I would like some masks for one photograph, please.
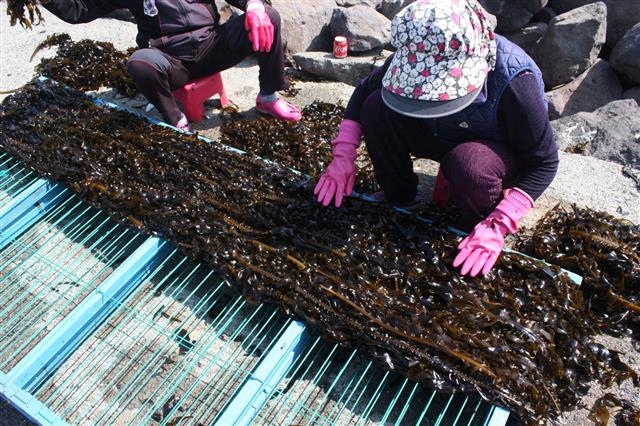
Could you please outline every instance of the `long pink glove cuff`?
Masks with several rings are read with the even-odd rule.
[[[513,187],[505,190],[503,198],[496,207],[494,211],[488,216],[488,219],[493,219],[498,221],[505,226],[508,233],[512,234],[517,232],[518,228],[518,222],[534,207],[534,201],[530,196],[519,188]]]
[[[337,158],[342,158],[348,161],[353,164],[357,156],[357,151],[355,146],[349,143],[335,143],[332,150],[334,160]]]
[[[340,125],[339,129],[338,134],[335,139],[331,142],[334,147],[338,144],[347,143],[354,146],[356,150],[360,143],[362,132],[361,126],[358,122],[348,119],[343,119]]]
[[[265,9],[264,4],[262,0],[248,0],[246,6],[246,12],[253,11],[258,11],[265,12]]]
[[[533,206],[533,200],[523,191],[517,188],[511,188],[504,191],[503,199],[499,203],[494,210],[487,218],[476,225],[473,230],[458,246],[459,252],[452,263],[455,268],[461,265],[461,275],[468,274],[473,277],[480,273],[484,275],[493,267],[503,248],[505,234],[517,232],[519,220],[523,218]]]

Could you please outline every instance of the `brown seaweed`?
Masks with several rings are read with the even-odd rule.
[[[547,261],[583,276],[581,287],[585,297],[586,307],[599,319],[610,334],[620,335],[625,334],[630,335],[637,345],[640,335],[640,226],[605,213],[575,206],[568,208],[555,207],[541,219],[534,230],[529,247],[521,243],[520,250]]]
[[[636,407],[628,400],[616,396],[611,393],[606,393],[605,395],[597,399],[591,409],[589,415],[589,419],[593,421],[596,426],[607,426],[610,422],[612,411],[614,412],[613,419],[615,426],[621,426],[640,425],[640,410]]]
[[[358,348],[388,368],[443,391],[479,392],[486,400],[508,407],[525,422],[545,421],[575,407],[593,379],[607,386],[630,379],[638,386],[638,374],[620,360],[619,354],[592,341],[610,318],[594,316],[593,309],[586,309],[584,289],[575,285],[561,269],[516,253],[503,253],[491,274],[480,278],[462,277],[450,267],[459,237],[415,215],[350,197],[340,209],[319,207],[313,196],[310,178],[248,152],[243,155],[216,142],[210,142],[149,123],[129,113],[101,108],[80,94],[55,84],[33,83],[5,99],[0,110],[0,120],[4,130],[0,138],[0,147],[45,176],[70,187],[85,200],[141,232],[160,234],[180,247],[186,255],[214,266],[252,302],[275,303],[325,337]]]
[[[7,14],[10,18],[10,25],[13,26],[18,22],[23,28],[32,29],[33,25],[38,25],[44,21],[39,6],[39,0],[8,0],[7,5]],[[25,11],[27,12],[25,17]]]
[[[113,87],[121,94],[128,97],[134,97],[138,92],[136,86],[126,69],[127,61],[134,48],[123,51],[116,49],[112,43],[86,39],[76,42],[72,41],[68,35],[63,33],[50,36],[35,50],[56,45],[60,46],[55,56],[51,58],[43,58],[36,67],[37,73],[81,91],[97,90],[103,87]]]
[[[49,36],[43,41],[37,45],[32,54],[29,61],[31,61],[39,51],[43,49],[48,48],[55,46],[60,46],[68,43],[71,41],[71,37],[65,33],[59,33],[61,34],[56,33]]]
[[[344,111],[344,107],[324,102],[314,102],[304,108],[300,124],[294,124],[270,118],[261,118],[257,120],[239,119],[233,116],[223,121],[221,128],[221,142],[234,147],[263,156],[283,165],[317,178],[319,177],[332,158],[330,141],[335,137]],[[377,190],[371,162],[362,146],[357,159],[358,169],[355,190],[361,193],[370,193]]]

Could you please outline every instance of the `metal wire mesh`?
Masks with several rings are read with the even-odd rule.
[[[356,350],[348,350],[317,337],[305,350],[289,371],[286,379],[256,417],[255,424],[338,425],[389,425],[398,424],[449,425],[483,425],[492,407],[476,396],[439,393],[428,389],[422,384],[383,370]]]
[[[22,191],[25,187],[37,180],[37,175],[22,163],[16,160],[3,150],[0,150],[0,206],[4,206],[8,203],[12,196]]]
[[[71,197],[62,202],[0,252],[0,300],[4,300],[0,308],[0,340],[4,343],[0,348],[0,371],[7,372],[78,304],[125,258],[143,241],[143,237],[126,229],[112,220],[104,213],[83,203],[76,197]]]
[[[72,424],[174,424],[209,424],[220,409],[246,379],[255,365],[290,320],[269,307],[248,305],[241,296],[230,293],[228,287],[211,269],[191,263],[175,251],[115,312],[42,387],[36,397]]]

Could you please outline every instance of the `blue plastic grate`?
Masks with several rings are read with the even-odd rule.
[[[211,269],[190,262],[174,251],[91,336],[36,393],[37,398],[69,423],[106,424],[147,424],[151,422],[190,424],[209,424],[224,405],[250,374],[254,367],[291,320],[269,307],[248,305],[241,296],[230,293],[229,288]]]
[[[493,407],[484,402],[476,395],[450,394],[436,392],[419,383],[381,369],[367,357],[354,350],[348,350],[317,337],[309,344],[287,373],[287,377],[256,417],[256,424],[336,425],[413,424],[442,425],[484,425]]]
[[[0,308],[0,338],[4,343],[0,349],[0,371],[7,373],[62,319],[82,301],[113,269],[145,239],[114,222],[105,214],[88,206],[74,196],[61,203],[27,231],[14,240],[0,254],[0,297],[3,302]]]

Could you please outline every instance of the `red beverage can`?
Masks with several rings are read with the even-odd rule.
[[[348,45],[346,37],[342,36],[335,36],[333,44],[333,54],[335,58],[346,58],[348,50]]]

